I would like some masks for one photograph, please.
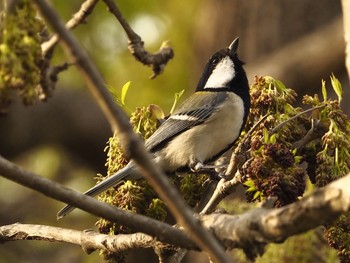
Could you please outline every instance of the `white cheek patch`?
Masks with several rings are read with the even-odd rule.
[[[204,88],[217,88],[226,87],[227,84],[234,78],[236,73],[235,70],[234,65],[232,61],[229,57],[226,57],[220,61],[212,72],[205,85]]]

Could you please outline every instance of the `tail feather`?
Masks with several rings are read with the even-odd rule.
[[[132,162],[130,162],[127,166],[120,170],[115,174],[102,181],[84,193],[84,195],[92,196],[96,196],[116,185],[121,181],[124,179],[137,179],[139,176],[133,174],[136,169],[136,165]],[[76,207],[73,206],[68,204],[60,210],[57,214],[57,219],[63,218],[65,216],[74,210]]]

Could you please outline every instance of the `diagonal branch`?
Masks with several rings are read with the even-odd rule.
[[[168,207],[180,225],[185,227],[194,241],[203,251],[207,252],[212,259],[217,262],[231,262],[223,248],[209,231],[205,230],[199,223],[198,219],[195,218],[191,210],[185,203],[181,196],[175,187],[171,185],[166,176],[155,164],[150,155],[145,148],[143,142],[133,131],[127,117],[120,107],[115,104],[105,85],[102,77],[96,67],[71,33],[67,30],[57,14],[44,0],[34,0],[43,16],[61,38],[61,42],[65,51],[75,59],[78,68],[81,72],[90,90],[96,99],[101,108],[110,122],[113,129],[117,129],[123,149],[127,156],[132,158],[140,167],[142,173],[157,193],[166,203]],[[73,205],[76,204],[68,202]]]
[[[86,23],[86,19],[92,12],[99,0],[87,0],[82,3],[82,4],[78,12],[74,14],[72,18],[66,23],[66,28],[70,30],[73,29],[82,23]],[[42,52],[44,57],[48,56],[46,55],[53,52],[52,51],[58,42],[60,37],[56,34],[54,34],[50,39],[41,44]]]
[[[243,248],[248,257],[253,258],[263,253],[263,249],[266,244],[274,242],[277,243],[284,241],[287,237],[302,233],[336,219],[336,217],[350,209],[350,174],[333,182],[323,188],[317,190],[300,201],[281,208],[275,209],[258,208],[240,215],[213,214],[202,216],[201,219],[205,227],[212,229],[218,238],[223,241],[228,249],[233,248]]]
[[[258,255],[263,255],[265,245],[272,243],[279,243],[291,236],[302,233],[329,222],[350,209],[350,192],[349,188],[350,180],[350,173],[348,175],[333,182],[321,189],[317,190],[308,196],[298,202],[276,209],[258,208],[239,215],[217,214],[205,215],[201,216],[201,221],[206,228],[210,229],[214,232],[218,239],[222,241],[226,249],[242,248],[250,259],[254,259]],[[86,252],[90,253],[96,249],[104,249],[114,253],[131,248],[151,247],[156,249],[164,247],[160,242],[149,236],[139,233],[125,235],[111,236],[99,234],[92,232],[83,232],[79,231],[46,226],[14,224],[0,227],[0,242],[28,239],[67,242],[81,245]],[[196,249],[189,243],[183,243],[177,246],[188,249]]]
[[[202,215],[211,213],[224,198],[235,191],[236,187],[240,182],[237,174],[238,168],[242,166],[246,162],[249,157],[250,138],[252,134],[257,128],[271,113],[267,113],[259,119],[243,137],[231,155],[228,167],[225,173],[225,177],[220,180],[217,185],[209,200],[200,213]]]
[[[194,243],[181,231],[165,223],[134,213],[128,212],[99,201],[91,197],[82,194],[62,186],[59,184],[30,172],[8,161],[0,156],[0,175],[10,180],[18,183],[24,186],[37,191],[56,200],[71,204],[83,210],[95,215],[108,219],[109,221],[116,222],[123,225],[128,226],[133,229],[150,235],[165,243],[175,244],[179,246],[188,243],[189,246],[196,247]]]

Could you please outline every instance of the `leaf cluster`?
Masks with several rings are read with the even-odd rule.
[[[15,9],[12,13],[1,14],[0,33],[0,113],[6,113],[8,105],[12,102],[12,92],[17,91],[25,105],[31,104],[40,99],[46,98],[46,91],[42,89],[39,84],[41,71],[44,66],[44,62],[40,45],[44,37],[39,33],[44,31],[44,25],[41,20],[36,17],[36,11],[32,3],[27,0],[20,0]]]

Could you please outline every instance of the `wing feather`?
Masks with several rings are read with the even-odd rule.
[[[160,147],[165,143],[178,134],[204,122],[209,119],[212,114],[216,111],[225,100],[227,96],[226,92],[198,92],[194,95],[197,96],[195,103],[192,98],[185,101],[180,108],[171,115],[156,131],[146,142],[145,144],[148,150],[152,152],[156,151]],[[186,110],[188,109],[193,109],[190,111]]]

